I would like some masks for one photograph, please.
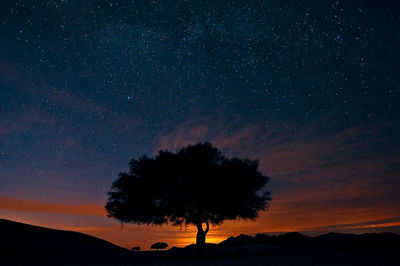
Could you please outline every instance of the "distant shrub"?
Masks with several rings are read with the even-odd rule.
[[[164,249],[168,247],[168,244],[163,242],[156,242],[158,243],[154,243],[153,246],[152,244],[150,248],[153,249]]]
[[[131,250],[134,251],[139,251],[141,249],[140,246],[134,246],[136,247],[132,247]]]

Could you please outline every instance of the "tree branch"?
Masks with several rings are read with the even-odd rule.
[[[196,223],[197,230],[200,232],[204,232],[202,227],[202,223]]]
[[[209,224],[207,220],[204,222],[206,223],[206,227],[205,234],[207,234],[209,230]]]

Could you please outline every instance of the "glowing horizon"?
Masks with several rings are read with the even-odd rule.
[[[2,218],[49,228],[79,232],[91,235],[129,249],[134,246],[141,246],[143,250],[149,250],[150,245],[159,241],[167,242],[170,246],[181,247],[195,243],[196,228],[194,226],[184,227],[166,225],[154,226],[126,224],[121,228],[119,221],[107,217],[103,206],[74,205],[52,204],[31,200],[0,197],[0,214]],[[352,217],[348,217],[344,225],[342,216],[336,220],[332,219],[325,223],[321,223],[316,220],[308,219],[307,223],[300,225],[284,223],[285,218],[279,209],[271,207],[269,211],[261,212],[259,218],[254,221],[226,221],[222,225],[212,226],[207,238],[207,243],[219,243],[231,236],[242,234],[254,235],[260,233],[280,233],[296,231],[311,235],[316,235],[328,232],[369,232],[373,232],[389,229],[400,232],[400,217],[392,216],[388,213],[383,216],[372,216],[367,219],[360,219],[356,213]],[[40,217],[52,217],[52,222]],[[96,225],[90,225],[93,218]]]

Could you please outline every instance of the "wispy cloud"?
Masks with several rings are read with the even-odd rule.
[[[66,108],[71,111],[82,112],[90,112],[94,114],[99,111],[103,111],[106,107],[89,101],[85,98],[78,95],[65,88],[61,87],[58,88],[50,85],[44,80],[39,77],[34,78],[27,76],[19,70],[19,66],[4,60],[0,62],[0,79],[4,81],[5,83],[19,91],[23,95],[29,95],[31,98],[40,102],[46,100],[60,107]]]
[[[400,226],[400,216],[395,216],[397,217],[391,217],[391,218],[375,220],[356,223],[341,224],[327,225],[318,227],[310,228],[304,228],[304,231],[324,231],[331,230],[333,231],[341,229],[349,229],[368,228],[385,227]]]
[[[103,206],[91,205],[73,205],[55,204],[25,199],[20,199],[0,196],[0,209],[4,210],[15,211],[32,212],[43,213],[60,214],[64,214],[84,216],[89,216],[106,217],[106,213]]]
[[[360,125],[351,127],[327,134],[321,134],[311,126],[299,129],[278,125],[264,126],[260,124],[248,125],[230,134],[223,122],[212,128],[207,124],[188,121],[167,134],[159,135],[154,150],[165,149],[176,150],[187,144],[203,141],[209,141],[229,155],[258,159],[263,173],[272,178],[269,187],[272,192],[273,200],[269,212],[261,214],[261,218],[249,228],[241,224],[232,223],[225,227],[235,231],[234,227],[240,227],[240,230],[259,230],[267,231],[273,229],[278,231],[287,230],[300,230],[311,225],[318,226],[343,223],[362,222],[387,218],[400,211],[400,198],[397,192],[400,188],[400,182],[396,170],[400,163],[400,155],[394,152],[386,152],[391,149],[385,142],[382,135],[382,128],[367,128]]]

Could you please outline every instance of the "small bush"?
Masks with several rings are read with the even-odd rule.
[[[132,247],[131,250],[134,251],[139,251],[141,249],[140,246],[134,246],[136,247]]]
[[[168,244],[163,242],[156,242],[158,243],[154,243],[153,246],[152,244],[150,248],[153,249],[158,249],[156,250],[163,249],[164,249],[168,247]]]

